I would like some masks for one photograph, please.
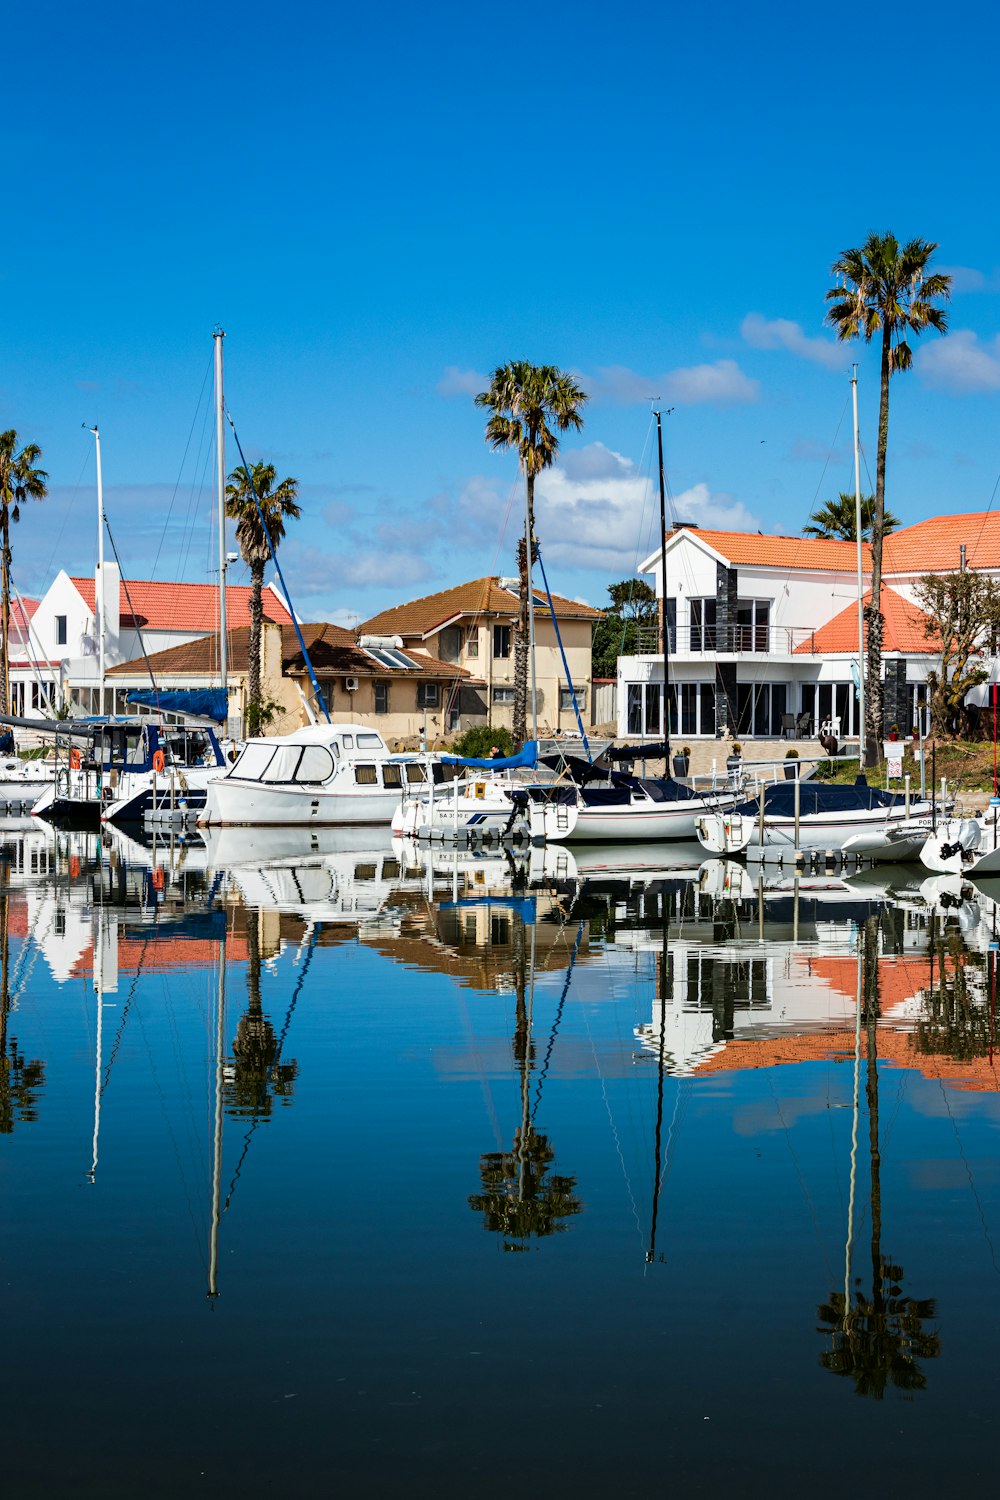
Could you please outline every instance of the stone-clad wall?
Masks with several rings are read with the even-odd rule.
[[[901,736],[908,734],[911,726],[911,708],[906,676],[906,662],[902,659],[889,659],[884,661],[884,733],[887,734],[895,723]]]

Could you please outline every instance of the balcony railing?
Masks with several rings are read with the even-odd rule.
[[[815,627],[748,625],[734,624],[727,626],[721,625],[672,627],[669,632],[669,651],[671,655],[766,655],[789,656],[798,651],[816,655]],[[643,626],[637,631],[637,653],[648,655],[658,654],[660,649],[659,632],[655,627]]]

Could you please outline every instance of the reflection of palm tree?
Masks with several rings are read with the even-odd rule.
[[[555,1155],[547,1137],[535,1129],[530,1106],[530,1075],[535,1056],[531,1032],[532,1020],[529,979],[533,979],[534,955],[527,958],[523,918],[515,916],[512,937],[512,960],[516,999],[513,1050],[521,1081],[521,1123],[515,1134],[512,1151],[488,1153],[480,1157],[480,1174],[483,1191],[468,1198],[470,1208],[484,1214],[484,1229],[503,1234],[507,1251],[525,1250],[529,1236],[543,1237],[564,1231],[567,1226],[558,1221],[581,1211],[580,1201],[573,1195],[577,1179],[556,1174],[548,1176]]]
[[[924,1320],[935,1317],[936,1305],[932,1299],[915,1299],[902,1294],[903,1269],[881,1254],[881,1200],[877,1052],[879,916],[867,918],[862,933],[862,979],[867,1036],[866,1096],[868,1105],[871,1170],[871,1236],[872,1292],[870,1297],[863,1291],[860,1277],[855,1280],[852,1300],[845,1291],[832,1293],[828,1302],[819,1306],[820,1332],[832,1331],[831,1347],[820,1356],[821,1367],[854,1380],[857,1394],[881,1400],[890,1381],[898,1389],[910,1391],[926,1388],[926,1377],[917,1360],[937,1357],[941,1350],[938,1334],[923,1330]]]
[[[0,1133],[8,1134],[13,1131],[15,1120],[32,1121],[37,1119],[37,1096],[44,1086],[45,1064],[39,1060],[27,1061],[19,1050],[16,1037],[8,1037],[8,1021],[11,1005],[9,989],[9,892],[4,890],[0,903]]]
[[[233,1042],[233,1066],[225,1088],[228,1113],[235,1116],[269,1117],[276,1097],[287,1103],[291,1100],[298,1071],[297,1062],[280,1063],[278,1041],[271,1021],[263,1011],[261,995],[261,961],[257,910],[248,911],[247,939],[248,953],[247,984],[249,1006],[238,1022],[236,1036]]]

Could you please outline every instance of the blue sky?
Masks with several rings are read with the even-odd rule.
[[[471,396],[492,366],[519,357],[572,369],[592,396],[584,431],[564,444],[561,466],[539,489],[539,535],[553,588],[598,605],[650,546],[655,507],[648,396],[675,407],[666,427],[668,481],[678,514],[708,524],[797,533],[815,505],[852,485],[848,374],[859,358],[863,449],[874,472],[877,354],[836,345],[821,323],[831,261],[874,228],[939,241],[938,262],[956,273],[950,337],[920,340],[914,371],[893,382],[887,503],[904,520],[990,506],[1000,467],[1000,288],[993,76],[1000,23],[987,8],[909,6],[903,28],[857,27],[820,6],[604,7],[516,13],[454,5],[352,9],[309,4],[83,8],[41,2],[8,17],[6,90],[7,220],[0,257],[3,424],[42,444],[51,497],[27,513],[14,538],[14,582],[37,594],[61,565],[89,572],[96,552],[93,445],[81,424],[101,423],[107,507],[126,573],[206,581],[212,564],[209,369],[213,326],[226,327],[227,399],[246,451],[299,478],[303,513],[280,554],[300,614],[351,623],[393,603],[492,571],[511,574],[520,504],[515,459],[487,451]]]

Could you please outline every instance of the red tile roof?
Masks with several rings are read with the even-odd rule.
[[[885,623],[883,645],[883,652],[938,655],[941,650],[939,636],[926,634],[925,623],[930,623],[927,615],[891,588],[882,588],[882,609]],[[809,640],[795,648],[795,654],[803,655],[840,653],[858,655],[858,616],[856,604],[851,604],[823,626],[817,629]],[[863,604],[870,604],[872,595],[870,590],[864,595]]]
[[[393,607],[378,614],[359,627],[362,634],[427,635],[459,616],[499,615],[514,619],[519,608],[517,593],[501,586],[500,580],[494,577],[485,577]],[[558,617],[596,620],[602,617],[602,612],[584,604],[553,595],[553,603]],[[535,588],[536,607],[548,609],[545,593]]]
[[[934,517],[891,533],[885,540],[883,566],[886,573],[918,573],[958,570],[961,562],[960,546],[965,545],[967,566],[971,568],[1000,568],[1000,513],[991,511]]]
[[[128,580],[128,590],[140,627],[168,631],[217,631],[219,622],[218,588],[213,584],[167,583],[139,580]],[[250,625],[249,607],[252,588],[244,585],[226,587],[227,621],[230,629]],[[263,588],[263,617],[280,624],[292,624],[291,616],[278,600],[272,589]],[[95,578],[72,577],[71,581],[91,611],[95,609]],[[135,624],[123,584],[120,590],[121,623],[127,629]]]
[[[672,538],[686,533],[692,538],[702,541],[734,565],[813,571],[855,572],[857,565],[857,548],[854,542],[829,540],[798,536],[779,536],[740,532],[716,531],[697,528],[680,528],[668,538],[668,547]],[[866,545],[863,549],[863,566],[870,569],[869,549]]]

